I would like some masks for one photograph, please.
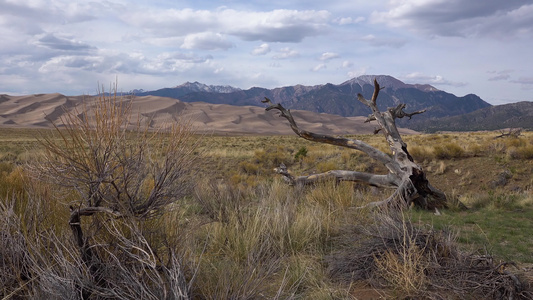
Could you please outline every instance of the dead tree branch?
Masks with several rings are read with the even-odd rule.
[[[362,182],[373,186],[397,189],[390,197],[382,201],[372,203],[368,206],[390,205],[395,206],[408,206],[412,203],[423,208],[431,210],[447,206],[445,194],[430,185],[421,167],[415,163],[400,135],[395,123],[395,119],[406,117],[410,118],[414,115],[423,113],[425,110],[408,113],[404,112],[405,104],[401,104],[384,112],[379,111],[376,103],[381,88],[376,80],[374,80],[374,91],[371,99],[367,100],[359,93],[357,99],[371,109],[372,113],[365,122],[376,121],[379,126],[374,133],[382,132],[392,153],[392,157],[364,142],[359,140],[314,133],[299,128],[290,111],[286,109],[280,104],[274,104],[267,98],[261,102],[268,104],[266,111],[275,110],[280,111],[280,116],[288,120],[293,131],[299,136],[310,141],[329,144],[348,148],[364,152],[372,158],[381,163],[389,170],[388,174],[375,174],[362,172],[342,170],[332,170],[324,173],[294,177],[283,164],[274,170],[279,174],[283,175],[286,182],[292,185],[306,185],[325,180],[350,181]]]
[[[499,138],[508,137],[518,138],[521,134],[522,128],[509,128],[508,132],[503,131],[505,130],[500,130],[500,135],[496,136],[495,139]]]

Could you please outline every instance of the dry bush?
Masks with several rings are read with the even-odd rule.
[[[391,216],[378,213],[373,224],[353,229],[338,239],[343,244],[344,250],[336,252],[326,258],[329,272],[333,278],[342,282],[366,281],[376,288],[386,289],[391,297],[409,297],[421,299],[530,299],[533,295],[519,278],[504,269],[507,264],[496,264],[488,255],[473,255],[461,252],[456,244],[454,235],[444,231],[436,231],[430,228],[419,228],[403,216]]]
[[[395,249],[385,251],[380,257],[375,259],[378,276],[382,277],[393,290],[400,296],[413,296],[426,289],[428,282],[425,272],[428,267],[429,262],[424,253],[427,245],[417,245],[416,240],[416,236],[412,236],[405,234],[402,241],[399,245],[395,245]],[[407,225],[405,222],[401,224],[404,226],[403,231],[407,233]]]
[[[464,150],[461,146],[457,144],[452,142],[434,146],[433,152],[436,158],[441,159],[452,159],[464,157],[465,150],[464,152]]]
[[[524,145],[516,147],[516,146],[511,147],[507,149],[507,155],[509,158],[516,159],[533,159],[533,145],[529,144],[531,145],[524,144]]]
[[[64,295],[54,295],[50,297],[69,298],[75,293],[84,299],[116,298],[121,299],[184,299],[189,297],[189,281],[192,277],[186,277],[186,267],[182,263],[182,257],[173,246],[173,242],[163,227],[155,226],[155,217],[163,214],[176,203],[191,192],[194,185],[193,166],[198,160],[198,155],[195,151],[196,143],[191,127],[186,124],[175,124],[158,132],[151,131],[132,115],[131,105],[133,100],[119,97],[115,94],[110,96],[102,94],[92,106],[84,106],[82,111],[69,111],[56,126],[55,135],[42,137],[41,142],[45,149],[44,157],[29,170],[38,178],[53,182],[61,189],[67,190],[75,195],[70,200],[70,217],[61,220],[72,230],[71,243],[54,237],[53,230],[47,239],[55,248],[54,252],[46,253],[49,263],[43,266],[55,265],[51,270],[38,270],[41,278],[48,278],[48,282],[59,285],[66,283]],[[54,289],[46,289],[45,293],[52,293]]]
[[[188,299],[188,287],[180,260],[174,252],[164,264],[159,264],[153,250],[138,231],[133,237],[126,238],[125,232],[118,232],[118,224],[112,224],[112,234],[118,239],[111,243],[107,240],[96,243],[92,246],[101,250],[98,260],[94,259],[92,265],[86,265],[87,261],[81,257],[79,248],[72,240],[69,232],[62,232],[56,228],[43,226],[42,221],[50,217],[48,211],[49,207],[39,206],[43,204],[42,199],[31,198],[32,208],[25,211],[25,217],[14,213],[13,204],[18,200],[5,200],[0,205],[0,257],[0,277],[1,283],[0,296],[4,299],[18,299],[22,298],[41,299],[113,299]],[[41,223],[26,223],[28,215],[40,219]],[[91,268],[98,268],[96,280]]]
[[[416,161],[424,161],[433,159],[435,156],[433,152],[433,147],[426,145],[414,145],[416,146],[409,147],[409,152],[413,157]]]
[[[187,194],[192,186],[191,170],[197,160],[194,152],[196,147],[191,128],[188,124],[172,124],[169,129],[159,132],[150,132],[146,126],[142,126],[140,118],[132,118],[131,100],[115,96],[100,96],[93,107],[84,106],[83,111],[69,111],[56,127],[55,135],[44,137],[41,141],[46,150],[42,163],[34,168],[35,173],[56,183],[63,187],[71,188],[78,192],[80,200],[74,206],[85,207],[109,207],[124,215],[148,216]]]
[[[273,147],[271,146],[263,150],[259,150],[254,153],[254,157],[253,162],[258,165],[260,169],[267,172],[283,163],[289,165],[293,163],[294,157],[290,154],[292,154],[293,150],[286,147],[281,146]]]
[[[20,221],[14,212],[13,201],[8,202],[5,198],[3,201],[0,201],[0,295],[2,299],[14,296],[20,296],[24,294],[28,294],[28,287],[25,287],[25,282],[31,278],[30,270],[28,270],[28,255],[26,240],[25,236],[19,231],[21,227]]]

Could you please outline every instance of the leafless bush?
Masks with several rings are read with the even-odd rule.
[[[533,295],[518,277],[504,269],[510,264],[496,264],[490,256],[469,254],[459,251],[452,233],[415,226],[409,219],[392,217],[380,213],[373,225],[354,229],[341,238],[345,249],[327,257],[328,268],[332,277],[342,282],[366,281],[376,288],[385,288],[397,296],[430,299],[462,299],[470,297],[486,299],[530,299]]]
[[[70,217],[63,221],[70,226],[73,237],[66,242],[51,234],[46,237],[47,241],[55,250],[50,252],[37,251],[46,257],[46,268],[37,270],[42,293],[60,298],[104,299],[185,299],[189,297],[189,278],[185,274],[186,268],[164,229],[155,227],[154,217],[162,215],[175,203],[191,192],[194,184],[194,166],[198,156],[195,151],[196,143],[191,127],[187,124],[174,124],[168,128],[155,132],[142,125],[140,118],[133,118],[131,106],[133,99],[118,98],[116,94],[109,96],[103,94],[92,104],[86,104],[81,111],[76,110],[68,112],[55,127],[55,135],[42,137],[41,142],[46,150],[44,158],[30,169],[39,178],[51,181],[75,193],[75,200],[70,203]]]
[[[102,96],[91,106],[84,106],[82,111],[75,110],[67,113],[61,120],[61,124],[55,124],[55,135],[43,137],[41,141],[46,150],[45,158],[37,168],[38,173],[64,187],[73,188],[81,198],[75,204],[75,208],[81,211],[86,207],[107,207],[120,214],[146,217],[155,212],[160,212],[166,206],[187,194],[192,186],[191,170],[196,160],[194,152],[196,147],[191,126],[186,123],[174,124],[165,130],[155,132],[142,125],[140,118],[132,118],[132,99],[121,98],[116,96]]]
[[[20,223],[13,210],[12,201],[9,205],[0,201],[0,295],[3,298],[10,295],[17,295],[17,289],[24,284],[24,281],[28,280],[32,277],[27,268],[28,262],[28,255],[26,241],[24,236],[16,229],[20,228]]]

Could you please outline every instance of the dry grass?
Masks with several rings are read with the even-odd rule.
[[[401,219],[404,221],[401,223],[403,234],[402,236],[403,240],[399,241],[399,244],[393,249],[386,250],[380,257],[375,259],[378,276],[382,277],[399,296],[415,296],[421,291],[426,290],[429,283],[426,275],[426,271],[429,266],[429,259],[425,254],[427,245],[417,245],[417,237],[408,233],[409,229],[405,219]]]
[[[506,264],[496,264],[491,257],[484,255],[473,255],[460,251],[454,235],[447,231],[436,231],[430,228],[416,226],[405,216],[376,215],[373,223],[354,229],[338,237],[344,248],[335,252],[326,258],[331,276],[341,282],[365,281],[375,288],[382,289],[388,298],[446,299],[528,299],[533,296],[527,283],[521,282],[517,276],[505,270]]]
[[[317,146],[293,137],[280,136],[274,137],[203,137],[197,151],[210,155],[193,169],[205,179],[197,180],[194,191],[181,200],[170,205],[159,217],[148,220],[126,220],[93,216],[94,222],[85,222],[83,226],[103,263],[109,264],[105,274],[114,274],[106,283],[121,297],[154,298],[166,298],[229,299],[344,299],[357,298],[359,286],[369,285],[383,295],[393,298],[461,299],[465,297],[490,299],[512,294],[527,298],[526,283],[517,288],[513,269],[488,256],[470,254],[482,251],[486,239],[479,243],[473,231],[466,242],[464,232],[475,226],[465,221],[479,222],[485,215],[493,223],[501,220],[501,228],[531,210],[532,162],[515,153],[531,146],[532,134],[527,132],[516,141],[495,140],[492,133],[423,135],[407,136],[405,140],[417,162],[422,160],[431,182],[474,209],[466,212],[444,211],[442,216],[431,217],[454,224],[446,215],[465,220],[450,232],[449,226],[433,227],[431,220],[413,222],[408,218],[382,220],[367,211],[352,208],[389,196],[389,192],[346,183],[336,184],[323,183],[304,189],[290,187],[274,177],[271,168],[284,161],[296,175],[336,168],[375,172],[385,171],[362,155],[334,147]],[[35,298],[73,298],[79,295],[80,287],[94,280],[88,269],[83,269],[77,245],[72,241],[68,205],[80,199],[76,191],[56,188],[27,176],[23,163],[32,161],[41,150],[32,146],[31,132],[0,134],[3,146],[0,167],[1,214],[0,223],[1,240],[0,255],[10,258],[0,263],[2,283],[1,296],[29,296]],[[435,145],[460,145],[463,153],[440,159],[434,152]],[[489,182],[506,169],[511,173],[506,185],[490,188]],[[380,136],[358,136],[376,147],[386,148]],[[511,242],[521,246],[528,237],[513,239],[506,233],[496,233],[503,238],[498,243]],[[530,250],[518,247],[506,257],[523,262],[521,254]],[[149,192],[155,180],[142,181],[140,195]],[[105,288],[93,285],[95,298],[104,297]],[[160,163],[161,151],[154,151],[150,158]],[[294,157],[303,146],[308,150],[304,157]],[[491,236],[491,226],[483,228],[483,236]],[[496,219],[509,207],[515,207],[505,213],[506,219]],[[513,197],[507,188],[519,188]],[[145,284],[143,288],[135,285],[141,278]],[[126,133],[130,142],[138,136]],[[60,143],[63,138],[56,136],[53,140]],[[29,267],[31,278],[24,274]],[[17,142],[17,148],[6,140]]]

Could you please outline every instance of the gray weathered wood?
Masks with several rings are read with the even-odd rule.
[[[383,175],[355,171],[339,170],[332,170],[327,172],[305,176],[293,176],[283,164],[274,170],[279,174],[283,175],[285,180],[291,185],[306,185],[325,180],[350,181],[362,182],[374,186],[397,189],[390,197],[381,201],[371,203],[367,206],[380,206],[384,205],[401,207],[413,204],[417,206],[431,210],[448,206],[445,194],[431,185],[427,179],[423,170],[413,159],[407,150],[407,146],[400,135],[394,119],[406,117],[410,118],[414,115],[422,113],[426,110],[409,113],[404,112],[405,104],[400,104],[396,107],[390,108],[383,112],[378,109],[376,102],[381,88],[376,80],[374,80],[374,92],[370,100],[366,99],[359,93],[357,99],[370,108],[372,113],[365,122],[376,121],[380,127],[375,132],[381,132],[384,136],[392,153],[392,157],[364,142],[359,140],[314,133],[299,128],[290,111],[286,109],[280,104],[274,104],[267,98],[261,102],[269,104],[266,111],[275,110],[280,111],[280,116],[288,120],[293,131],[299,136],[310,141],[335,145],[361,151],[382,164],[389,170],[389,174]]]

